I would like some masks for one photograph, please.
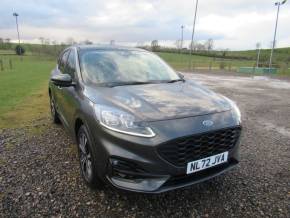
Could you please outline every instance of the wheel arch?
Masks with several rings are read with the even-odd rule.
[[[84,121],[79,117],[77,117],[75,121],[74,130],[74,136],[77,142],[78,139],[77,134],[78,136],[78,132],[81,126],[84,125]]]

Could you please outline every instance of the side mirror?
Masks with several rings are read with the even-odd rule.
[[[51,81],[57,86],[64,87],[68,87],[76,85],[72,82],[72,79],[70,75],[68,74],[58,74],[60,75],[56,75],[51,78]]]
[[[184,79],[185,77],[181,72],[177,72],[177,73],[181,79]]]

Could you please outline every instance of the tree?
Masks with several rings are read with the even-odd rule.
[[[210,39],[207,40],[204,45],[206,50],[209,52],[213,50],[214,44],[214,40],[210,38]]]
[[[0,38],[0,48],[3,49],[4,47],[4,39],[2,38]]]
[[[175,43],[176,47],[178,50],[182,49],[181,46],[182,48],[182,44],[181,40],[177,40]]]
[[[71,37],[70,37],[68,38],[67,38],[66,42],[69,46],[70,45],[76,44],[75,40]]]
[[[193,42],[190,42],[189,45],[189,49],[192,49],[192,51],[196,51],[196,44],[193,40]]]
[[[19,55],[23,55],[25,53],[25,49],[20,45],[17,45],[15,49],[16,54]]]
[[[225,49],[220,52],[222,52],[222,56],[225,57],[226,57],[227,53],[228,53],[229,49]]]
[[[286,61],[287,67],[289,65],[290,61],[290,57],[287,57]]]
[[[7,49],[11,49],[11,45],[10,40],[11,42],[10,38],[6,38],[5,40],[4,38],[5,48]]]
[[[137,42],[136,47],[141,47],[139,48],[144,47],[144,43],[142,42]]]
[[[48,38],[44,40],[45,45],[50,45],[50,38],[49,40]]]
[[[54,40],[50,43],[53,45],[57,45],[57,41],[55,40]]]
[[[40,37],[38,38],[42,46],[43,44],[44,46],[45,41],[44,37]]]
[[[151,47],[152,51],[158,51],[156,50],[160,47],[158,43],[158,40],[153,40],[151,43]]]
[[[83,42],[85,45],[89,45],[93,44],[93,42],[87,39]]]
[[[201,43],[197,42],[193,42],[189,44],[189,48],[190,50],[192,46],[192,50],[193,52],[202,51],[206,50],[205,45]]]
[[[206,49],[205,45],[201,43],[197,43],[196,46],[196,50],[198,51],[202,51],[206,50]]]

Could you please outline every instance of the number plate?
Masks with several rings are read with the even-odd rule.
[[[214,166],[227,162],[228,158],[228,152],[224,152],[224,153],[219,154],[205,158],[191,162],[190,161],[187,165],[187,174],[189,174],[197,172]]]

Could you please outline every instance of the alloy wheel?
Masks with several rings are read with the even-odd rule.
[[[88,139],[85,133],[81,133],[79,136],[79,146],[80,162],[81,170],[87,182],[90,182],[92,178],[92,157],[88,146]]]
[[[51,113],[53,117],[54,117],[56,113],[55,108],[54,100],[51,98],[50,97],[50,101]]]

